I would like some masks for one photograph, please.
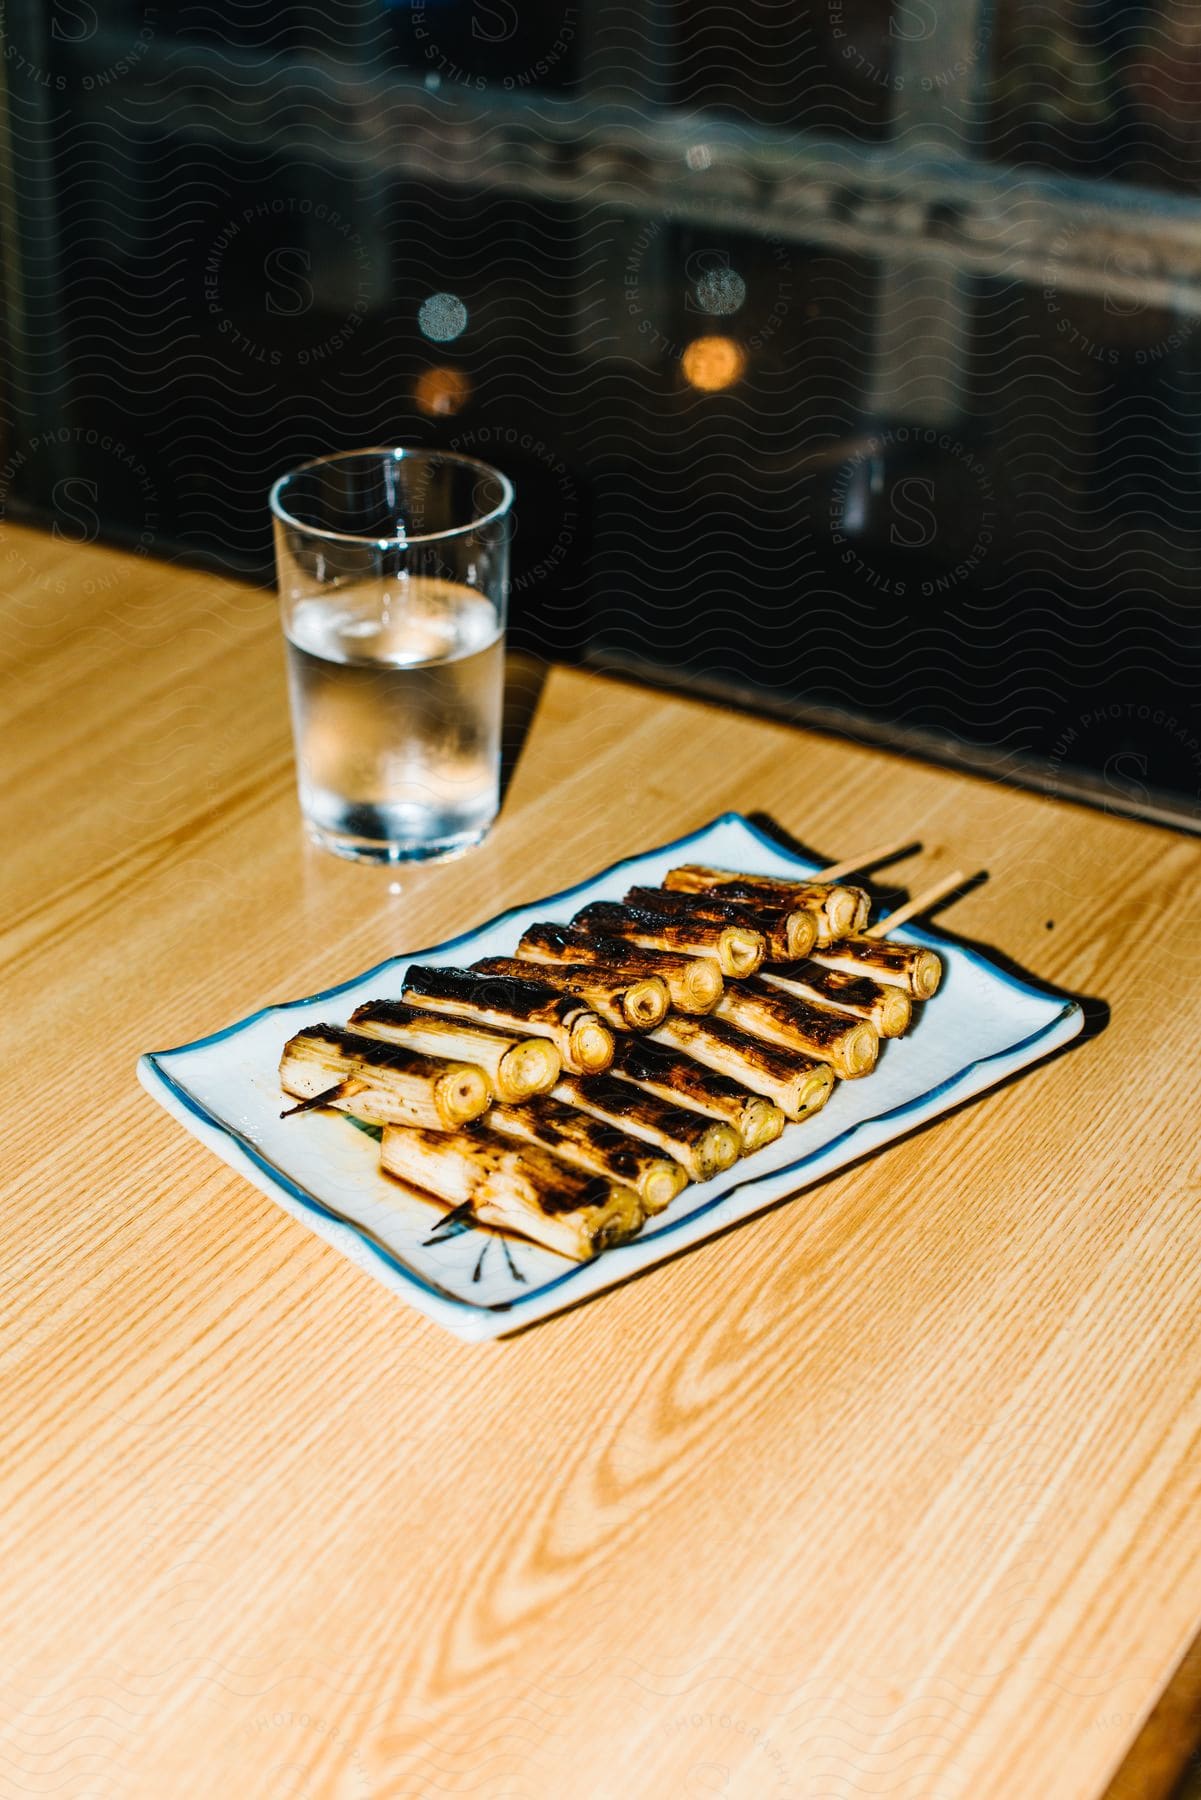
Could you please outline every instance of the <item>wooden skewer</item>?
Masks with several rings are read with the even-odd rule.
[[[423,1247],[436,1246],[457,1234],[459,1230],[474,1224],[474,1211],[472,1202],[469,1200],[454,1207],[440,1218],[430,1237],[423,1241]]]
[[[348,1098],[360,1091],[366,1085],[363,1081],[352,1078],[348,1078],[282,1111],[279,1116],[283,1119],[331,1105],[335,1100]]]
[[[945,896],[964,883],[966,877],[962,871],[954,870],[917,894],[908,901],[869,927],[862,935],[871,938],[882,938],[913,917],[924,912]]]
[[[866,853],[822,869],[806,879],[818,882],[834,882],[847,875],[895,858],[905,849],[920,847],[912,837],[906,837],[876,848]]]

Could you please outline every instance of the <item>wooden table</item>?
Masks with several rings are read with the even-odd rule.
[[[397,874],[345,865],[305,845],[296,816],[277,624],[263,592],[7,527],[0,538],[5,603],[4,1274],[6,1668],[0,1795],[657,1796],[695,1794],[1095,1800],[1130,1756],[1116,1794],[1160,1795],[1184,1753],[1195,1688],[1171,1678],[1201,1629],[1197,1439],[1201,1428],[1201,1221],[1197,1212],[1198,844],[1151,828],[577,673],[551,674],[495,834],[465,861]],[[1110,1002],[1108,1030],[872,1160],[600,1299],[501,1344],[468,1348],[411,1314],[186,1137],[135,1084],[135,1055],[209,1031],[265,1002],[315,990],[733,808],[759,808],[832,857],[915,827],[930,866],[990,867],[953,922],[1059,984]],[[1158,1736],[1141,1728],[1165,1693]]]

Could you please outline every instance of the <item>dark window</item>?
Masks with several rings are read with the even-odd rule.
[[[1201,812],[1196,402],[1201,281],[1197,201],[1201,138],[1201,26],[1187,1],[821,0],[807,7],[652,0],[590,8],[560,0],[400,0],[250,8],[209,0],[12,0],[3,10],[6,131],[3,506],[75,537],[102,536],[269,583],[268,484],[291,463],[332,448],[392,441],[458,446],[501,464],[518,482],[512,632],[525,648],[691,682],[785,712],[970,758],[1005,776],[1057,783],[1084,769],[1110,801]]]

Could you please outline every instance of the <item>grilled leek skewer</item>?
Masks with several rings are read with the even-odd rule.
[[[793,996],[759,977],[727,988],[716,1010],[717,1016],[747,1032],[827,1062],[843,1079],[855,1079],[869,1074],[875,1066],[879,1049],[879,1035],[870,1023]]]
[[[745,1155],[779,1138],[786,1123],[784,1110],[774,1101],[754,1092],[687,1055],[660,1043],[627,1037],[618,1039],[612,1073],[666,1100],[727,1121],[738,1131]]]
[[[925,947],[858,935],[852,935],[811,953],[812,960],[827,968],[852,974],[867,975],[879,982],[904,988],[914,999],[926,1000],[932,997],[940,985],[943,969],[941,957]]]
[[[661,1022],[670,1007],[670,996],[666,985],[659,976],[628,978],[610,976],[603,968],[572,964],[548,967],[537,978],[585,1003],[609,1024],[621,1031],[648,1031]],[[480,974],[528,980],[534,978],[529,961],[517,958],[489,957],[471,965]]]
[[[881,1038],[896,1038],[903,1035],[912,1020],[912,1005],[908,993],[899,986],[885,984],[864,976],[849,975],[810,961],[765,965],[761,973],[763,978],[780,987],[784,992],[868,1021],[874,1026]]]
[[[484,1117],[483,1125],[506,1136],[538,1146],[565,1161],[635,1189],[648,1216],[664,1210],[688,1182],[688,1171],[674,1158],[663,1155],[636,1136],[552,1097],[542,1096],[522,1106],[493,1106]]]
[[[747,902],[729,899],[719,892],[692,894],[665,888],[631,887],[623,898],[626,905],[668,913],[677,918],[692,917],[710,922],[740,924],[760,932],[766,940],[768,957],[781,960],[794,960],[808,955],[817,938],[817,914],[811,910],[768,901]]]
[[[346,1093],[331,1092],[328,1104],[371,1122],[421,1126],[437,1130],[455,1129],[482,1115],[491,1101],[491,1090],[485,1073],[475,1065],[432,1059],[405,1048],[335,1026],[319,1025],[303,1029],[285,1044],[278,1072],[284,1092],[304,1100],[346,1083]]]
[[[709,955],[699,957],[639,948],[627,940],[603,936],[548,922],[531,924],[518,943],[518,958],[534,962],[597,966],[613,979],[637,979],[654,975],[665,981],[673,1007],[690,1015],[710,1012],[723,991],[724,981],[718,961]]]
[[[713,921],[601,901],[583,908],[572,921],[574,926],[606,936],[622,938],[647,949],[715,957],[724,976],[738,977],[750,975],[763,963],[767,948],[763,934],[740,923]]]
[[[741,1152],[741,1140],[732,1125],[663,1100],[628,1082],[606,1077],[584,1081],[565,1076],[556,1086],[553,1096],[658,1147],[681,1163],[694,1180],[701,1182],[731,1166]]]
[[[447,1018],[393,1001],[372,1001],[359,1006],[352,1014],[350,1024],[356,1031],[405,1046],[424,1055],[475,1064],[484,1070],[497,1097],[503,1102],[519,1102],[531,1096],[548,1092],[562,1072],[562,1058],[555,1044],[548,1038],[536,1036],[523,1037],[475,1027],[455,1018]]]
[[[749,1035],[715,1018],[693,1019],[672,1013],[652,1035],[652,1041],[678,1050],[717,1072],[776,1102],[790,1120],[798,1121],[821,1109],[834,1087],[834,1073],[827,1064]]]
[[[411,1006],[465,1019],[477,1024],[550,1038],[560,1052],[564,1067],[574,1072],[597,1073],[610,1066],[613,1055],[613,1033],[589,1007],[539,980],[488,976],[465,969],[414,965],[407,970],[403,998]]]
[[[482,1224],[513,1232],[569,1258],[584,1260],[635,1235],[645,1218],[642,1203],[633,1189],[563,1162],[535,1145],[519,1145],[497,1133],[479,1128],[449,1133],[401,1128],[386,1128],[381,1143],[382,1169],[421,1189],[450,1206],[469,1205],[475,1218]]]
[[[783,904],[810,911],[815,919],[818,944],[825,943],[862,929],[868,922],[871,901],[864,889],[854,886],[753,875],[696,865],[686,865],[670,870],[663,880],[666,887],[682,892],[719,895],[746,903]]]

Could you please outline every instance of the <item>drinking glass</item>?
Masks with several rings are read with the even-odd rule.
[[[304,464],[277,480],[270,493],[301,810],[310,836],[337,854],[359,860],[391,862],[453,854],[483,839],[497,813],[512,483],[502,473],[475,458],[434,450],[378,447],[329,455]]]

